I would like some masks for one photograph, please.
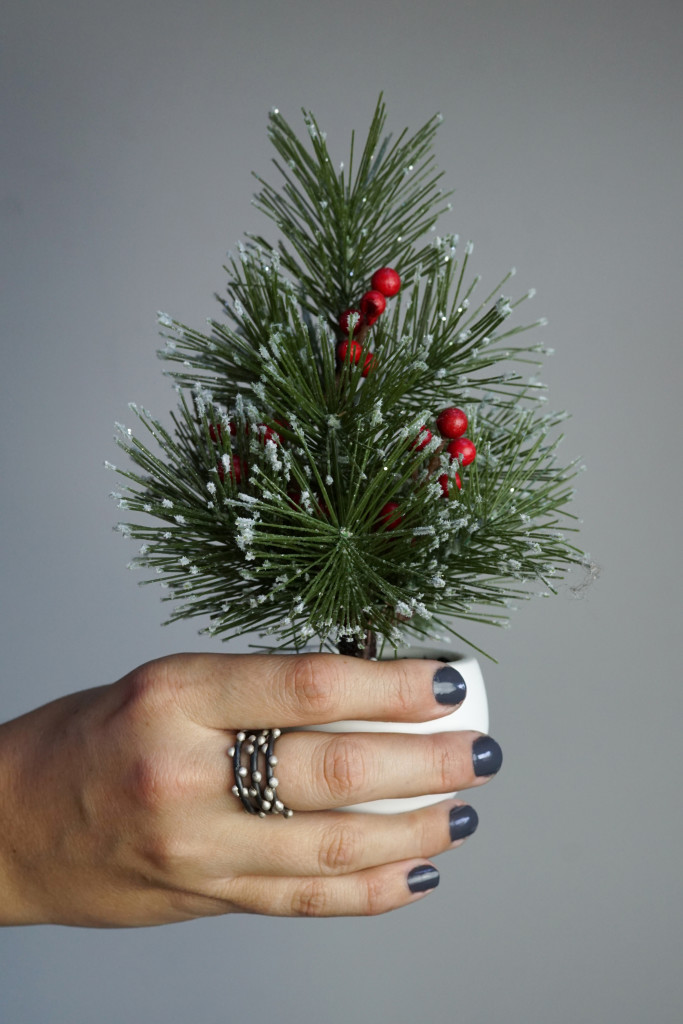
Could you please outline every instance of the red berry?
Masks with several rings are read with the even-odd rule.
[[[337,348],[337,355],[340,361],[346,362],[348,356],[348,360],[353,366],[360,361],[363,351],[362,347],[359,342],[346,340],[340,343]]]
[[[367,377],[370,372],[374,369],[375,365],[375,357],[373,353],[368,353],[365,358],[362,373],[362,377]]]
[[[458,408],[452,407],[444,410],[440,413],[437,419],[437,428],[442,436],[455,439],[460,437],[466,432],[468,425],[467,417],[463,411]]]
[[[349,317],[353,314],[357,317],[357,321],[353,330],[354,335],[358,333],[361,329],[363,320],[361,311],[354,308],[343,312],[339,318],[339,325],[344,334],[349,335],[350,331]]]
[[[238,456],[232,454],[232,468],[227,474],[229,479],[234,480],[235,484],[240,484],[243,474],[246,476],[246,464],[241,461]],[[225,480],[226,472],[226,466],[222,459],[217,462],[217,468],[219,477],[222,482]]]
[[[362,298],[360,304],[361,311],[370,325],[383,313],[386,307],[386,299],[380,290],[372,290],[365,293]]]
[[[380,292],[387,297],[391,297],[396,295],[400,289],[401,285],[401,280],[398,274],[394,269],[388,267],[384,267],[377,270],[373,275],[371,280],[372,288]]]
[[[465,437],[458,437],[447,446],[447,450],[453,459],[458,459],[463,466],[471,464],[474,460],[476,456],[476,450],[475,446],[471,440]]]
[[[399,515],[397,517],[396,513],[400,505],[396,502],[388,502],[381,509],[378,519],[378,523],[383,526],[388,531],[394,530],[401,524],[403,517]]]
[[[438,482],[441,486],[443,497],[449,497],[449,479],[448,474],[444,473],[438,477]],[[459,475],[456,471],[455,478],[455,482],[458,489],[462,489],[462,483]]]
[[[427,427],[422,425],[416,439],[411,443],[410,448],[419,451],[423,450],[429,443],[432,439],[432,432]]]
[[[367,377],[370,372],[374,369],[375,361],[375,357],[373,353],[365,353],[359,342],[346,340],[340,343],[337,348],[337,356],[340,362],[345,363],[348,356],[348,362],[353,365],[357,365],[364,356],[364,360],[362,372],[362,377]]]

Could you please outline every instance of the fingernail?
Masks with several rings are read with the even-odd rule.
[[[497,773],[502,764],[503,757],[501,748],[495,740],[488,736],[480,736],[474,742],[472,751],[474,772],[477,777],[487,777]]]
[[[467,690],[466,682],[460,672],[450,665],[444,665],[437,670],[433,677],[433,690],[435,698],[439,703],[453,706],[462,702],[465,698]]]
[[[452,842],[463,839],[472,834],[476,830],[479,821],[477,813],[475,809],[469,805],[463,805],[451,809],[449,817],[450,836]]]
[[[439,871],[431,865],[422,865],[412,869],[407,876],[408,886],[411,892],[415,893],[428,891],[438,886],[440,878]]]

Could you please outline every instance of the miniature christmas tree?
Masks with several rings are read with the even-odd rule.
[[[182,599],[169,620],[208,615],[208,632],[226,638],[252,630],[278,638],[280,646],[297,649],[312,644],[370,658],[380,649],[455,631],[457,619],[502,624],[510,601],[528,596],[541,584],[545,592],[582,553],[568,541],[575,519],[567,510],[576,465],[557,465],[557,426],[565,415],[542,412],[543,385],[521,372],[548,352],[539,344],[524,344],[527,330],[545,322],[510,326],[515,310],[532,292],[514,301],[501,293],[513,271],[480,301],[474,297],[479,278],[468,279],[472,243],[459,250],[457,235],[431,236],[438,218],[449,210],[432,154],[439,114],[413,136],[384,137],[385,111],[381,96],[359,158],[352,135],[349,165],[334,169],[315,117],[304,113],[308,139],[303,143],[276,109],[270,113],[269,135],[278,155],[279,190],[259,177],[255,206],[275,222],[281,236],[277,243],[252,235],[229,260],[224,316],[203,333],[164,315],[159,316],[179,403],[170,431],[143,409],[131,406],[156,444],[148,445],[122,426],[116,439],[140,471],[117,470],[128,482],[119,506],[149,517],[117,528],[144,543],[131,566],[147,568],[168,592],[166,600]]]

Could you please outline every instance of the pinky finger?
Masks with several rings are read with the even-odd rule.
[[[339,876],[327,877],[289,878],[266,876],[246,876],[232,880],[223,896],[238,911],[268,915],[303,917],[368,916],[384,913],[417,901],[434,889],[439,884],[439,871],[429,862],[410,860]]]

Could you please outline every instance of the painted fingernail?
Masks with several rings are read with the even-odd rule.
[[[472,751],[474,772],[477,777],[487,777],[497,773],[502,764],[503,757],[501,748],[495,740],[488,736],[480,736],[474,742]]]
[[[476,830],[479,821],[477,813],[475,809],[469,805],[464,805],[451,809],[449,817],[450,836],[452,842],[463,839],[472,834]]]
[[[460,672],[450,665],[444,665],[437,670],[433,677],[433,690],[435,698],[439,703],[453,706],[462,702],[465,698],[467,690],[466,682]]]
[[[428,891],[438,886],[440,878],[439,871],[431,865],[427,864],[413,868],[407,876],[408,886],[412,893],[416,893]]]

